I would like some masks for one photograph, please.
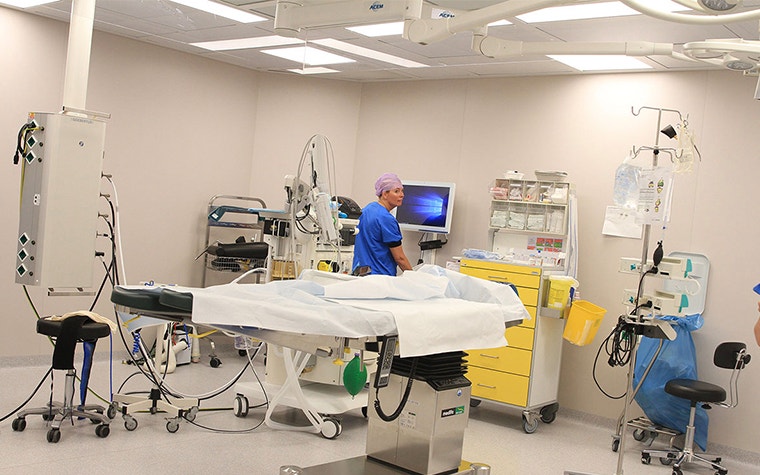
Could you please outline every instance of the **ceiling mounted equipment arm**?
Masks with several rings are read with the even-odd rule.
[[[411,18],[420,18],[422,9],[423,0],[385,0],[381,2],[373,0],[344,0],[326,3],[306,3],[296,0],[277,0],[274,27],[276,33],[283,36],[294,37],[304,29],[337,27],[388,22]]]
[[[425,45],[443,40],[459,32],[481,28],[488,23],[515,16],[552,6],[556,6],[577,2],[561,0],[512,0],[501,2],[490,6],[462,13],[452,17],[441,19],[409,19],[405,22],[404,33],[404,38],[419,44]]]
[[[675,13],[658,10],[640,2],[639,0],[619,0],[625,5],[641,13],[659,19],[679,23],[706,25],[721,24],[752,20],[760,18],[760,9],[751,10],[746,12],[716,15],[699,15]],[[698,11],[704,11],[703,8]]]
[[[634,42],[534,42],[511,41],[487,36],[483,37],[476,36],[473,40],[473,49],[483,55],[492,58],[504,58],[528,55],[609,55],[644,56],[656,55],[667,56],[674,56],[673,45],[668,43]]]

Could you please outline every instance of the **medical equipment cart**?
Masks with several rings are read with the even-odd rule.
[[[203,287],[230,282],[236,276],[250,269],[266,267],[266,258],[252,257],[232,257],[221,255],[215,252],[218,244],[228,244],[257,243],[262,241],[263,235],[263,223],[259,221],[256,210],[266,208],[265,202],[259,198],[219,194],[212,197],[209,201],[207,209],[204,251],[197,257],[205,259],[201,283]],[[253,275],[258,279],[259,274]]]
[[[540,305],[543,289],[549,281],[542,278],[543,269],[539,267],[517,265],[494,261],[462,259],[460,265],[461,273],[515,286],[519,296],[532,318],[504,331],[509,346],[468,351],[468,371],[466,376],[472,383],[471,407],[477,407],[483,399],[522,409],[523,430],[528,434],[537,431],[539,419],[545,423],[554,422],[559,407],[557,400],[564,321],[557,312],[550,316],[543,316]],[[544,313],[550,309],[542,309]]]
[[[490,188],[490,220],[488,238],[491,251],[503,256],[508,260],[461,259],[459,271],[469,275],[507,284],[512,284],[532,318],[506,331],[507,347],[469,351],[467,377],[473,382],[471,406],[476,407],[483,399],[522,409],[523,430],[530,434],[537,430],[539,420],[549,424],[555,420],[558,407],[557,399],[564,323],[562,310],[547,307],[551,275],[566,275],[568,263],[572,261],[570,213],[574,187],[564,180],[565,173],[548,173],[536,171],[537,179],[497,178]]]

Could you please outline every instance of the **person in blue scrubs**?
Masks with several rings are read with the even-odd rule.
[[[398,176],[392,173],[386,173],[379,177],[375,184],[375,190],[378,200],[369,204],[363,209],[357,226],[358,230],[354,246],[353,270],[355,274],[359,269],[365,266],[369,267],[369,273],[373,275],[387,275],[396,276],[398,272],[397,267],[403,271],[413,269],[403,250],[402,243],[402,235],[397,221],[390,211],[401,205],[404,197],[403,186]]]

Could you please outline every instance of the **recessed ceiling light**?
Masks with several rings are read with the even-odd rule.
[[[262,52],[271,55],[312,66],[318,66],[328,64],[335,64],[355,62],[355,60],[307,46],[300,47],[280,48],[276,49],[262,50]]]
[[[242,23],[250,23],[268,20],[266,18],[249,13],[244,11],[207,0],[170,0],[172,2],[210,13]]]
[[[214,51],[236,50],[243,49],[263,48],[277,46],[284,46],[296,44],[303,44],[305,41],[295,38],[291,38],[274,35],[268,36],[224,40],[190,43],[190,45]]]
[[[323,67],[308,67],[310,68],[294,69],[288,69],[288,71],[303,75],[318,74],[336,73],[340,71],[332,69]]]
[[[393,36],[399,36],[403,34],[404,22],[390,22],[392,23],[387,23],[347,27],[346,29],[362,35],[370,37]]]
[[[388,54],[333,39],[322,39],[310,41],[313,43],[349,53],[354,55],[361,56],[380,61],[404,67],[412,68],[429,67],[427,65]]]
[[[608,2],[552,7],[542,9],[532,12],[516,16],[521,20],[527,23],[535,23],[600,18],[640,15],[639,12],[627,6],[620,2]],[[684,6],[668,0],[640,0],[642,3],[662,11],[672,12],[689,10]]]
[[[633,57],[618,55],[547,55],[554,60],[560,62],[580,71],[601,71],[624,70],[633,70],[652,69],[652,67]]]
[[[4,0],[0,2],[2,4],[20,8],[28,8],[45,4],[53,3],[58,0]]]

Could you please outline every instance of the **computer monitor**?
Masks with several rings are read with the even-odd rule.
[[[402,205],[395,209],[395,215],[401,229],[421,232],[446,234],[450,232],[454,202],[455,188],[455,183],[413,181],[401,180],[404,187],[404,199]]]

